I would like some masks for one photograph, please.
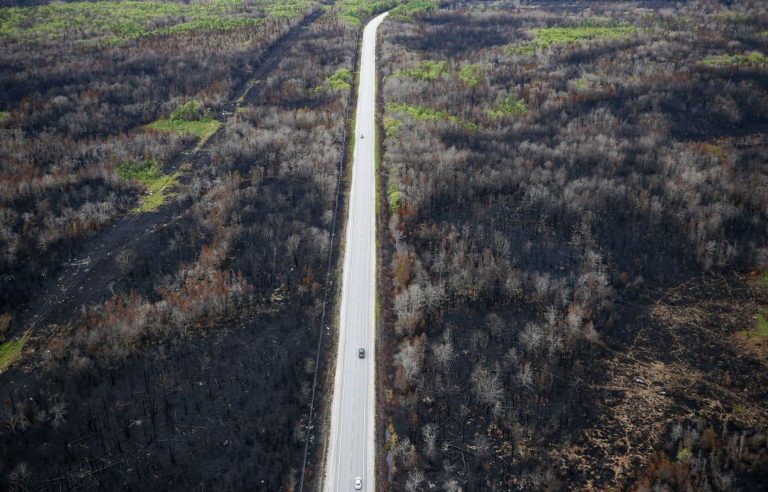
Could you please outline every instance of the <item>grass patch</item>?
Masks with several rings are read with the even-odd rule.
[[[756,314],[756,322],[754,327],[750,329],[744,330],[740,332],[747,340],[756,341],[762,340],[768,337],[768,319],[766,319],[768,312],[764,312]]]
[[[754,51],[748,54],[726,55],[711,56],[703,59],[702,64],[710,66],[758,66],[768,64],[768,57],[757,51]]]
[[[0,111],[0,124],[1,124],[9,120],[10,120],[10,113],[6,111]]]
[[[165,203],[166,199],[174,195],[168,190],[176,184],[181,174],[179,171],[172,174],[164,176],[147,186],[148,194],[133,211],[135,213],[143,213],[157,210],[161,205]]]
[[[471,87],[476,85],[480,83],[483,79],[483,75],[482,68],[480,64],[468,64],[462,66],[459,71],[458,75],[461,80]]]
[[[312,3],[308,0],[263,0],[247,3],[243,0],[194,0],[189,3],[127,0],[129,1],[59,2],[30,7],[10,7],[0,9],[0,39],[9,39],[23,42],[66,39],[96,39],[110,44],[114,44],[147,36],[157,36],[196,30],[209,31],[221,31],[256,26],[262,23],[264,16],[279,18],[298,16]]]
[[[169,118],[156,121],[146,126],[146,128],[162,132],[172,132],[181,134],[197,136],[200,140],[197,147],[199,149],[219,128],[221,124],[218,120],[214,119],[211,111],[206,109],[203,104],[195,100],[191,100],[176,108],[171,114]]]
[[[168,191],[172,186],[176,184],[182,173],[178,172],[168,175],[163,174],[161,167],[156,161],[151,160],[140,163],[124,163],[118,166],[117,171],[119,175],[125,179],[138,181],[144,186],[147,191],[147,195],[143,198],[138,206],[131,211],[135,213],[140,213],[153,211],[160,207],[166,200],[166,199],[174,195]]]
[[[426,81],[433,81],[439,78],[446,72],[448,62],[444,61],[423,60],[415,67],[398,71],[394,75],[397,77],[409,77]]]
[[[203,121],[190,121],[167,119],[162,119],[147,125],[147,128],[157,131],[164,132],[173,132],[181,134],[192,135],[197,136],[201,141],[198,146],[202,145],[209,138],[218,130],[221,125],[219,121],[214,119]]]
[[[405,114],[419,121],[431,121],[446,120],[451,121],[467,129],[477,130],[477,124],[465,121],[458,117],[437,109],[425,106],[402,104],[404,103],[389,103],[386,107],[387,111],[391,113],[398,113]]]
[[[29,337],[29,331],[19,338],[0,344],[0,372],[4,371],[13,363],[21,357],[21,352]]]
[[[529,110],[524,100],[518,98],[513,95],[507,95],[502,100],[498,108],[488,110],[487,112],[490,117],[497,118],[505,116],[517,116],[527,114]]]

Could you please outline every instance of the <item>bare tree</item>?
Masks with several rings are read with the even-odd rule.
[[[423,471],[417,468],[415,468],[410,471],[408,475],[408,479],[406,483],[406,490],[410,492],[416,492],[420,490],[423,483],[425,479],[425,475]]]
[[[471,377],[472,386],[471,387],[478,401],[487,406],[492,407],[498,403],[503,396],[503,388],[500,380],[497,375],[491,372],[483,366],[478,364],[473,371]]]

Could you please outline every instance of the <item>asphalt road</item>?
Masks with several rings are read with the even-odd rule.
[[[375,196],[375,91],[376,87],[375,60],[376,30],[387,14],[372,19],[364,28],[361,52],[360,81],[356,113],[355,146],[353,157],[352,180],[344,250],[343,279],[337,359],[332,407],[330,440],[326,462],[324,490],[331,492],[353,490],[355,477],[362,477],[363,490],[375,491],[374,474],[375,448],[374,420],[375,414],[375,294],[376,285]],[[357,357],[360,347],[367,351],[364,360]]]

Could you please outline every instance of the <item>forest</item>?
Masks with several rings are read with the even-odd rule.
[[[768,322],[768,167],[768,19],[762,2],[720,2],[704,0],[675,4],[663,2],[451,2],[409,20],[390,19],[381,26],[379,51],[381,156],[380,173],[381,311],[377,390],[379,410],[377,480],[389,490],[628,490],[635,491],[764,490],[768,481]]]
[[[309,1],[215,0],[208,2],[59,2],[0,9],[0,278],[0,394],[0,490],[293,490],[298,483],[308,431],[306,422],[330,257],[336,248],[332,234],[344,169],[346,125],[360,24],[369,14],[356,2],[325,5]],[[312,460],[306,472],[307,484],[314,484],[318,472]]]

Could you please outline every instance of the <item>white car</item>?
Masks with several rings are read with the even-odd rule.
[[[360,138],[363,139],[364,137],[363,133],[362,135],[361,133]]]
[[[361,490],[362,488],[362,478],[360,477],[355,477],[354,482],[354,486],[355,490]]]

